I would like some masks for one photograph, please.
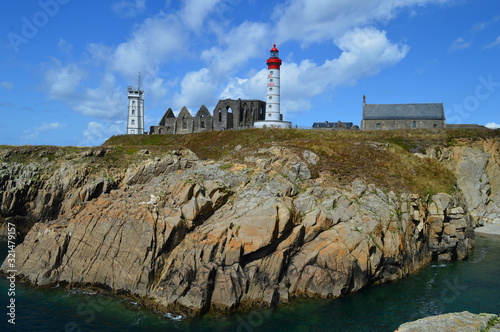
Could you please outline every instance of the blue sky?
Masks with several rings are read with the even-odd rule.
[[[266,60],[273,43],[277,43],[283,63],[281,73],[281,109],[286,119],[300,126],[309,126],[318,121],[350,121],[360,125],[363,94],[369,103],[444,103],[448,123],[476,123],[496,127],[500,122],[500,2],[496,0],[289,0],[285,1],[231,0],[117,0],[111,1],[42,0],[12,2],[1,11],[0,94],[0,144],[16,145],[35,144],[88,146],[102,144],[110,135],[125,134],[127,111],[127,85],[137,86],[137,73],[141,71],[145,90],[146,126],[156,125],[169,106],[177,113],[185,105],[194,114],[203,103],[211,110],[220,98],[266,99]]]

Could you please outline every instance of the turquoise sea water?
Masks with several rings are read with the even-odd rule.
[[[230,315],[208,315],[194,320],[180,319],[174,316],[168,317],[147,310],[128,300],[80,291],[70,291],[57,288],[38,289],[16,282],[16,325],[8,324],[9,284],[5,276],[0,276],[0,331],[246,331],[394,331],[401,323],[432,315],[457,311],[500,313],[500,241],[478,239],[473,255],[465,262],[435,263],[396,283],[372,286],[354,294],[336,300],[296,300],[274,309],[264,309]],[[1,241],[2,260],[6,253],[6,243]]]

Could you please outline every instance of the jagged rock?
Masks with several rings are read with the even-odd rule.
[[[249,165],[239,164],[228,168],[217,162],[199,160],[185,149],[161,154],[139,152],[140,160],[122,169],[91,173],[84,162],[79,166],[75,158],[63,161],[49,173],[41,164],[32,165],[5,164],[0,169],[1,206],[2,216],[19,220],[23,217],[37,221],[17,248],[16,267],[20,276],[33,283],[42,285],[64,283],[100,287],[142,298],[145,304],[159,311],[178,312],[187,315],[199,315],[211,310],[229,311],[252,306],[268,306],[300,296],[334,298],[360,289],[369,284],[397,280],[422,267],[432,259],[464,259],[472,247],[474,221],[470,215],[467,195],[458,192],[452,195],[438,193],[428,198],[410,194],[396,195],[359,180],[349,186],[339,187],[312,178],[308,167],[320,161],[313,152],[274,146],[245,157]],[[490,174],[496,174],[493,157],[489,155],[485,173],[477,170],[482,179],[487,172],[488,185],[471,189],[491,198],[500,191]],[[85,160],[106,159],[112,152],[103,153],[85,152]],[[487,213],[496,211],[491,207],[483,207]],[[453,158],[455,151],[441,154]],[[467,152],[474,158],[476,152]]]
[[[494,314],[474,314],[467,311],[463,311],[465,312],[444,314],[440,315],[423,318],[416,321],[403,324],[395,331],[398,332],[416,332],[439,331],[450,331],[473,332],[492,331],[500,328],[500,318]]]

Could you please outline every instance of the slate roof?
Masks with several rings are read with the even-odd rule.
[[[315,128],[335,128],[340,125],[338,124],[345,126],[346,128],[350,128],[354,125],[353,124],[352,122],[315,122],[312,127]]]
[[[445,120],[444,108],[442,103],[424,103],[420,104],[364,104],[363,109],[363,120],[394,120],[415,119],[438,120]]]

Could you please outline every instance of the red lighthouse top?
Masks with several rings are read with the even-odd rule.
[[[280,69],[280,65],[282,64],[282,60],[280,59],[279,58],[279,51],[276,47],[276,44],[274,44],[272,49],[270,51],[270,57],[267,61],[268,69]]]

